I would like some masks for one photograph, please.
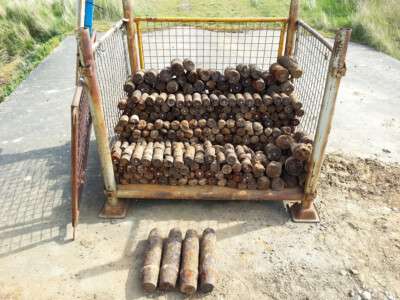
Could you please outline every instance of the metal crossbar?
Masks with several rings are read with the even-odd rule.
[[[330,60],[332,53],[332,46],[319,34],[304,22],[299,21],[296,36],[294,55],[304,72],[302,77],[295,81],[295,86],[301,102],[303,103],[305,114],[302,118],[298,129],[300,129],[306,132],[313,138],[315,137],[319,115],[322,103]]]
[[[235,65],[239,63],[252,63],[266,69],[272,62],[276,61],[277,56],[283,53],[283,48],[287,19],[281,18],[237,19],[222,19],[164,18],[135,18],[137,33],[140,63],[142,69],[147,68],[161,69],[168,65],[171,59],[178,57],[183,58],[187,57],[192,59],[197,66],[222,70],[229,66]]]

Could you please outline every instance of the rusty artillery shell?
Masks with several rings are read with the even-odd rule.
[[[210,228],[204,230],[200,243],[200,264],[199,268],[200,274],[199,273],[200,281],[200,291],[207,293],[213,290],[216,283],[216,278],[217,276],[215,254],[216,256],[216,234],[214,230]]]
[[[170,230],[168,238],[165,242],[164,247],[161,267],[159,285],[160,289],[165,290],[169,290],[175,288],[178,277],[180,263],[182,240],[182,234],[179,228],[174,228]]]
[[[197,232],[194,230],[188,230],[186,233],[185,239],[182,246],[182,261],[180,275],[180,291],[185,294],[189,295],[194,293],[197,289],[198,276],[199,258],[199,238]]]
[[[155,290],[157,286],[158,279],[160,267],[162,252],[163,241],[158,229],[154,227],[150,232],[147,242],[147,248],[145,253],[143,266],[141,271],[142,273],[142,286],[145,292],[151,292]]]

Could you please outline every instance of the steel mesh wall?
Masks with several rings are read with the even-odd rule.
[[[295,81],[296,90],[303,105],[305,113],[300,122],[299,129],[304,131],[314,138],[315,136],[320,111],[322,103],[329,64],[332,52],[332,47],[326,41],[322,40],[321,36],[314,31],[307,25],[299,21],[296,36],[294,56],[304,71],[303,76]]]
[[[281,33],[286,27],[286,23],[280,22],[234,22],[230,23],[214,22],[155,22],[145,20],[136,23],[142,33],[144,67],[149,68],[160,69],[168,65],[173,58],[191,58],[197,66],[202,67],[214,68],[218,70],[222,70],[229,66],[235,65],[239,63],[253,63],[263,68],[267,68],[271,63],[275,62],[278,55]]]
[[[83,184],[86,180],[86,169],[88,153],[91,131],[91,126],[92,122],[90,112],[89,101],[86,93],[83,88],[82,94],[79,105],[78,124],[78,171],[80,182],[79,193],[80,195]]]
[[[96,73],[100,88],[102,100],[102,106],[104,113],[105,120],[108,131],[110,145],[115,137],[114,131],[114,127],[120,116],[120,112],[117,107],[118,102],[125,94],[123,90],[123,85],[130,73],[130,68],[128,52],[126,42],[126,35],[124,27],[111,29],[113,30],[110,34],[106,34],[104,39],[100,40],[95,49],[94,52],[96,63]]]
[[[264,69],[276,61],[279,51],[281,31],[286,28],[286,23],[278,22],[244,22],[230,23],[212,22],[192,23],[140,21],[141,39],[144,67],[160,69],[168,65],[173,58],[180,57],[190,57],[200,67],[214,68],[218,70],[240,63],[254,63]],[[305,114],[302,118],[299,127],[313,137],[316,131],[332,49],[325,41],[321,41],[321,37],[306,24],[299,22],[296,38],[294,55],[304,70],[303,76],[295,81],[296,90],[304,106]],[[118,101],[124,96],[123,85],[130,72],[129,67],[129,58],[124,27],[116,28],[95,46],[96,70],[102,96],[105,119],[108,130],[110,144],[115,137],[114,127],[121,115],[117,107]]]
[[[86,179],[86,170],[91,131],[91,127],[92,121],[90,113],[89,100],[87,95],[84,89],[79,89],[77,89],[79,100],[75,103],[73,103],[71,112],[72,118],[71,129],[72,135],[71,139],[72,171],[71,185],[72,189],[72,211],[73,223],[75,226],[79,212],[79,202]]]

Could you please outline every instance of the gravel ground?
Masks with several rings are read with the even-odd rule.
[[[343,82],[329,148],[330,154],[324,166],[317,204],[322,222],[316,225],[298,224],[290,222],[282,203],[195,202],[133,201],[127,218],[119,221],[109,221],[96,218],[104,199],[95,142],[91,143],[88,176],[89,180],[84,192],[77,241],[71,242],[69,166],[69,107],[73,91],[74,38],[69,37],[44,61],[0,108],[0,299],[136,299],[145,298],[140,288],[138,274],[145,239],[150,229],[158,225],[165,235],[171,227],[179,226],[183,230],[193,228],[200,231],[209,226],[218,230],[218,266],[220,274],[216,290],[211,295],[196,295],[192,298],[219,299],[397,299],[400,295],[400,201],[399,134],[398,105],[399,91],[388,85],[400,75],[400,62],[365,47],[353,44],[349,48],[349,71]],[[182,299],[180,293],[173,292],[166,294],[155,294],[150,296],[159,299]]]

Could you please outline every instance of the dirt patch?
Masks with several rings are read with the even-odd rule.
[[[358,195],[363,198],[369,200],[376,200],[398,208],[400,207],[400,165],[384,163],[380,161],[372,159],[353,158],[338,154],[327,155],[323,165],[321,177],[321,188],[333,187],[339,189],[343,192],[348,192],[354,195]]]
[[[217,234],[217,265],[219,276],[215,290],[210,294],[193,295],[193,299],[319,299],[330,300],[344,299],[361,300],[370,299],[395,300],[400,296],[400,221],[399,196],[399,165],[382,163],[377,161],[332,154],[325,159],[316,203],[321,219],[320,224],[299,224],[291,222],[281,202],[209,201],[134,201],[125,220],[106,221],[98,219],[97,214],[102,204],[101,195],[91,201],[87,196],[81,204],[81,221],[78,231],[78,239],[74,242],[62,242],[58,240],[39,240],[4,253],[0,258],[0,270],[9,270],[0,275],[0,299],[32,299],[32,295],[38,295],[36,299],[149,299],[186,299],[179,292],[144,294],[140,284],[140,273],[145,239],[152,228],[159,227],[165,237],[170,229],[177,226],[184,231],[193,228],[200,232],[207,227],[215,227]],[[21,228],[16,225],[3,231],[4,242],[16,244],[21,234]],[[37,236],[39,223],[35,221],[34,226],[25,228],[29,239]],[[44,232],[56,224],[46,220]],[[72,235],[70,229],[66,234],[66,239]]]

